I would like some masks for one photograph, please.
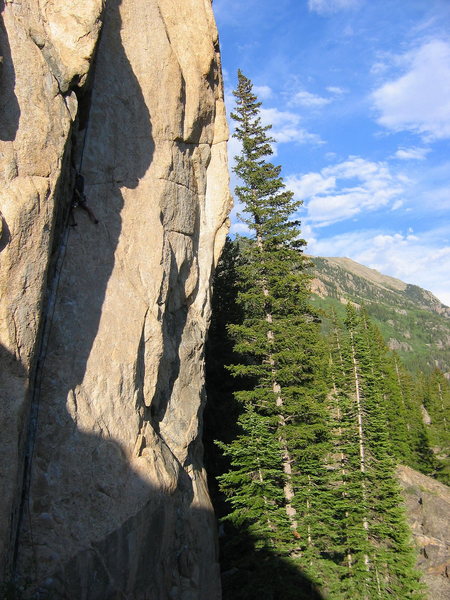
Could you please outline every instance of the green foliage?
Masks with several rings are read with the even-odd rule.
[[[340,317],[344,318],[345,308],[342,299],[361,305],[365,305],[368,315],[380,331],[386,343],[397,340],[397,352],[402,362],[413,375],[420,371],[431,372],[436,366],[445,371],[450,371],[450,349],[447,341],[450,334],[450,310],[443,314],[443,307],[430,293],[416,286],[406,285],[405,289],[391,288],[388,277],[378,285],[344,266],[335,264],[325,258],[313,257],[314,271],[325,286],[325,297],[313,295],[313,305],[325,314],[323,326],[327,333],[331,327],[330,315],[334,311]]]
[[[238,122],[235,135],[243,147],[234,167],[240,181],[236,190],[251,237],[228,242],[216,280],[216,303],[221,313],[213,318],[212,334],[216,350],[221,356],[220,383],[208,383],[208,393],[214,396],[213,403],[234,392],[235,401],[228,401],[232,413],[239,415],[233,437],[226,432],[217,445],[223,452],[223,470],[217,479],[228,504],[223,520],[226,534],[222,546],[224,563],[229,571],[224,580],[224,599],[247,599],[332,598],[336,600],[369,600],[389,597],[416,600],[422,598],[398,486],[394,477],[397,459],[433,469],[425,430],[420,424],[418,403],[414,396],[412,382],[396,357],[390,354],[366,310],[348,306],[344,324],[336,316],[330,320],[331,341],[324,340],[320,333],[320,323],[309,302],[309,262],[303,254],[298,221],[292,218],[298,206],[280,178],[280,169],[265,160],[272,153],[268,127],[261,124],[258,102],[250,81],[239,72],[236,112],[231,116]],[[277,569],[287,575],[283,582],[273,571]],[[229,367],[223,371],[223,361],[229,357]],[[224,408],[216,408],[216,414],[225,414]]]
[[[342,543],[345,548],[345,554],[341,563],[341,575],[347,591],[343,597],[385,597],[422,598],[417,574],[414,570],[415,558],[395,476],[395,459],[399,453],[410,453],[408,431],[404,426],[393,438],[392,431],[394,413],[392,409],[394,380],[390,375],[387,351],[379,333],[370,321],[365,310],[357,311],[348,304],[344,329],[335,318],[331,350],[333,386],[332,413],[336,416],[335,443],[340,472],[335,490],[342,497],[335,500],[343,535]],[[396,419],[395,424],[399,427],[400,421]],[[360,595],[355,596],[357,588]]]
[[[286,190],[280,174],[281,169],[266,161],[266,157],[272,154],[271,139],[267,134],[269,127],[261,125],[259,110],[260,105],[252,91],[252,83],[239,72],[236,109],[232,116],[238,123],[235,135],[242,143],[242,152],[236,159],[235,171],[241,181],[235,192],[243,206],[243,219],[254,235],[240,245],[241,258],[236,270],[238,281],[237,303],[242,312],[242,318],[227,327],[240,360],[229,367],[229,371],[241,384],[234,397],[242,404],[241,433],[230,445],[222,447],[231,460],[231,470],[220,477],[222,490],[227,494],[232,510],[228,518],[236,524],[246,523],[247,530],[255,540],[255,527],[259,528],[257,546],[271,548],[275,556],[289,556],[295,554],[298,566],[308,569],[311,579],[319,579],[319,569],[311,569],[311,557],[314,552],[319,556],[320,548],[312,550],[312,534],[324,528],[316,496],[326,471],[323,467],[323,458],[328,450],[328,432],[325,409],[326,386],[324,353],[320,343],[319,321],[308,306],[310,276],[306,273],[309,262],[302,253],[304,242],[300,237],[299,222],[291,218],[300,203],[293,201],[293,194]],[[262,443],[274,461],[271,465],[259,463],[262,457],[267,458]],[[311,532],[302,539],[296,528]],[[259,440],[259,450],[254,445],[254,438]],[[263,478],[258,482],[255,473]]]
[[[231,458],[231,471],[218,477],[221,489],[229,499],[232,509],[225,518],[237,526],[245,526],[247,532],[256,540],[255,548],[281,548],[289,526],[284,506],[283,488],[285,479],[282,467],[282,450],[279,442],[274,435],[274,426],[269,418],[260,415],[251,408],[240,416],[241,434],[230,444],[217,443],[227,457]]]
[[[435,466],[437,479],[450,486],[450,390],[450,385],[448,381],[440,371],[436,369],[431,374],[422,374],[416,393],[417,400],[426,410],[430,418],[430,421],[427,426],[427,434],[436,457]]]
[[[239,322],[242,317],[242,311],[236,302],[237,288],[237,278],[236,269],[240,259],[239,244],[227,238],[220,261],[215,271],[212,302],[212,316],[206,346],[206,388],[208,400],[204,413],[204,429],[203,441],[207,450],[204,459],[207,472],[211,475],[209,479],[210,493],[214,501],[216,512],[221,516],[228,511],[223,495],[219,491],[216,476],[226,471],[229,467],[229,461],[213,441],[217,438],[227,443],[232,441],[239,431],[237,423],[240,410],[238,403],[234,401],[233,393],[236,389],[236,380],[229,375],[226,365],[236,361],[237,357],[233,349],[233,342],[227,331],[227,323],[232,322]]]

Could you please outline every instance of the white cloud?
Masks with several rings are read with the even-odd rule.
[[[321,15],[325,15],[334,13],[343,10],[352,9],[356,8],[361,4],[361,0],[308,0],[308,7],[310,11],[316,12]]]
[[[371,162],[358,157],[350,157],[346,161],[323,169],[318,173],[310,173],[299,176],[291,176],[286,179],[287,187],[294,192],[296,198],[306,201],[307,219],[317,226],[324,226],[354,217],[364,211],[373,211],[391,204],[394,211],[401,206],[401,197],[409,180],[402,175],[393,174],[385,163]]]
[[[388,70],[388,65],[384,62],[379,61],[379,62],[374,63],[371,68],[370,71],[373,75],[380,75],[384,73]]]
[[[405,282],[420,286],[433,292],[441,301],[450,306],[450,285],[448,277],[450,270],[450,247],[448,243],[450,232],[450,227],[426,231],[420,234],[398,232],[389,234],[374,230],[356,231],[318,240],[312,235],[308,249],[311,254],[322,256],[345,256],[388,275],[398,278]]]
[[[254,93],[257,95],[258,99],[266,99],[271,97],[272,95],[272,90],[269,86],[265,85],[260,86],[254,85],[253,88]]]
[[[235,218],[232,220],[232,224],[230,228],[230,234],[233,236],[238,235],[250,237],[252,233],[248,225],[245,223],[238,221],[237,222],[237,217],[235,214]]]
[[[302,144],[310,143],[313,144],[320,144],[324,143],[318,135],[309,132],[300,126],[300,116],[294,112],[286,111],[281,111],[276,108],[261,108],[261,117],[263,124],[272,124],[272,129],[270,133],[275,139],[277,143],[281,143],[294,142]]]
[[[330,103],[332,99],[322,97],[309,92],[304,90],[296,93],[292,96],[289,102],[289,106],[301,106],[311,108],[320,108]]]
[[[425,148],[414,147],[410,148],[400,148],[395,152],[395,157],[402,160],[423,160],[427,157],[425,156],[430,152],[430,148]]]
[[[401,57],[402,62],[407,65],[407,71],[400,77],[386,83],[373,92],[371,97],[375,107],[380,114],[378,123],[393,131],[406,130],[421,134],[425,140],[445,139],[450,137],[450,44],[441,40],[434,40],[423,44],[420,48]]]
[[[294,176],[289,176],[286,180],[287,187],[294,192],[296,198],[303,200],[310,198],[318,194],[327,193],[335,189],[336,185],[336,177],[334,176],[325,177],[320,173],[310,173],[300,177]]]
[[[337,86],[329,86],[325,88],[330,95],[331,93],[331,97],[324,97],[302,89],[296,92],[290,92],[288,99],[288,106],[292,107],[299,106],[314,109],[319,109],[329,104],[347,92],[346,90]]]
[[[325,89],[330,93],[339,96],[344,94],[348,91],[344,89],[337,86],[329,86]]]
[[[287,125],[292,126],[297,126],[300,122],[300,116],[294,112],[286,111],[282,111],[276,108],[261,108],[261,118],[264,124],[271,124],[274,128]]]

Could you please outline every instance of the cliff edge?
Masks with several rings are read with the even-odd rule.
[[[45,1],[1,2],[0,205],[1,214],[0,267],[0,344],[2,367],[0,378],[1,477],[0,516],[0,581],[12,578],[35,596],[89,600],[119,597],[182,600],[213,600],[220,597],[213,514],[207,492],[200,437],[204,393],[203,348],[210,311],[210,277],[225,238],[230,204],[226,155],[227,132],[217,34],[210,0],[109,0]],[[86,196],[72,209],[74,186]]]
[[[434,600],[447,600],[450,596],[450,488],[445,485],[406,466],[399,466],[397,470],[399,481],[402,487],[409,524],[411,528],[415,545],[419,552],[417,566],[422,573],[422,579],[427,588],[427,598]]]

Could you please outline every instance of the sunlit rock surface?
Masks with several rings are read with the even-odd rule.
[[[402,466],[398,468],[399,480],[403,489],[408,518],[413,534],[415,544],[419,551],[418,567],[423,574],[423,580],[427,587],[426,597],[432,600],[448,600],[450,596],[450,488],[443,484],[408,467]]]
[[[0,549],[2,576],[31,579],[30,589],[56,597],[100,599],[125,595],[132,598],[213,600],[220,597],[214,521],[206,487],[200,438],[203,391],[203,349],[209,314],[211,272],[224,241],[230,205],[226,159],[227,134],[217,36],[210,0],[109,0],[45,1],[2,2],[1,54],[0,207],[2,218],[0,249],[1,342],[0,409],[1,444]],[[83,173],[88,204],[99,223],[79,208],[69,211],[76,170]]]

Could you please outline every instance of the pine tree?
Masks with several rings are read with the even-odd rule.
[[[222,490],[230,499],[232,510],[224,519],[232,522],[238,527],[243,525],[255,541],[255,547],[271,549],[277,545],[278,550],[283,543],[283,535],[279,536],[288,526],[287,516],[284,510],[284,477],[282,471],[282,450],[278,441],[273,434],[273,425],[270,418],[259,415],[252,407],[239,418],[241,433],[231,444],[217,443],[226,456],[230,456],[232,469],[228,472],[218,477]]]
[[[441,371],[436,369],[430,374],[422,374],[421,381],[417,390],[418,400],[427,412],[429,420],[427,427],[429,439],[436,456],[437,468],[437,478],[448,485],[450,485],[450,395],[450,384]]]
[[[393,398],[387,392],[386,350],[377,331],[369,320],[364,310],[358,311],[349,304],[345,322],[346,330],[336,331],[332,352],[332,360],[336,363],[335,372],[334,402],[339,405],[339,445],[341,452],[340,462],[342,474],[340,487],[342,501],[335,504],[340,513],[347,552],[341,563],[341,568],[343,598],[362,598],[368,600],[387,597],[420,598],[421,594],[417,574],[414,570],[414,554],[411,548],[410,536],[401,504],[400,492],[395,476],[395,447],[392,443],[388,408]]]
[[[326,410],[325,354],[321,346],[318,320],[309,307],[309,263],[302,251],[305,242],[300,236],[299,222],[292,218],[299,205],[287,190],[280,174],[282,169],[266,160],[272,153],[271,144],[274,140],[266,134],[271,127],[262,125],[259,111],[261,104],[253,93],[251,82],[239,71],[235,110],[231,116],[238,123],[234,135],[241,143],[242,151],[236,158],[235,171],[241,181],[235,192],[243,207],[243,219],[252,234],[242,246],[242,263],[238,268],[239,285],[238,302],[244,314],[242,323],[228,326],[235,341],[235,351],[241,355],[240,363],[229,367],[233,375],[253,383],[235,394],[246,413],[265,419],[271,424],[273,440],[280,450],[279,480],[283,479],[284,510],[287,520],[277,524],[273,535],[278,553],[287,553],[302,565],[312,578],[320,579],[320,568],[316,568],[325,539],[324,531],[327,527],[323,504],[318,500],[327,494],[325,456],[328,451],[328,430]],[[238,499],[241,492],[236,484],[232,493],[232,475],[230,471],[222,480],[232,504],[242,510]],[[245,433],[235,441],[239,447],[247,437]]]
[[[413,420],[410,391],[400,365],[393,363],[380,336],[363,309],[359,311],[349,305],[344,326],[335,319],[333,339],[329,348],[320,337],[319,320],[309,306],[309,262],[303,254],[304,241],[300,237],[299,222],[293,218],[298,206],[281,179],[281,169],[266,160],[272,153],[269,127],[261,123],[259,103],[249,81],[240,71],[233,117],[237,123],[235,136],[241,143],[241,152],[236,158],[235,171],[241,181],[235,192],[243,208],[242,217],[252,235],[239,243],[239,254],[233,258],[237,295],[232,311],[236,319],[227,329],[234,341],[233,354],[239,359],[228,368],[235,379],[235,397],[240,407],[239,430],[233,441],[218,443],[231,466],[219,479],[222,492],[226,495],[230,508],[226,521],[232,524],[245,549],[244,567],[236,561],[237,573],[223,586],[230,598],[298,599],[319,597],[318,587],[335,600],[372,600],[392,597],[413,600],[421,598],[408,531],[395,478],[395,461],[400,457],[415,457],[414,443],[417,437],[408,423]],[[259,562],[284,568],[290,574],[288,585],[268,575]],[[228,547],[236,549],[236,543],[228,539]],[[392,437],[392,427],[399,428]]]
[[[209,491],[215,506],[216,513],[220,518],[227,512],[228,508],[218,488],[217,476],[225,472],[229,467],[229,460],[213,441],[217,439],[227,443],[231,442],[238,433],[239,404],[233,400],[233,394],[236,388],[236,382],[225,367],[237,359],[233,351],[233,342],[227,330],[228,322],[238,322],[242,319],[240,307],[236,304],[237,286],[236,268],[239,261],[239,245],[227,236],[220,260],[214,272],[211,321],[206,344],[205,377],[207,399],[204,414],[203,443],[205,447],[205,467],[209,475]]]
[[[413,377],[409,374],[396,353],[388,353],[386,348],[384,363],[386,396],[388,400],[386,404],[387,408],[388,426],[391,433],[391,441],[394,455],[399,463],[407,465],[426,474],[433,474],[437,467],[436,460],[431,449],[429,437],[424,425],[419,404],[414,396],[417,383]]]

